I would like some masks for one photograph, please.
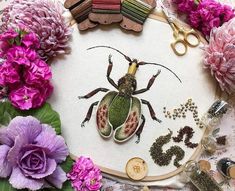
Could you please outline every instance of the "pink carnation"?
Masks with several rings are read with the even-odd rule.
[[[40,106],[41,106],[44,101],[44,99],[41,95],[40,91],[38,89],[24,85],[24,86],[21,87],[10,92],[9,97],[10,100],[12,104],[13,105],[18,108],[22,110],[27,110],[32,108],[36,108]]]
[[[19,35],[16,31],[11,28],[5,32],[1,34],[0,35],[0,40],[3,41],[7,41],[13,39]]]
[[[188,14],[193,11],[196,10],[197,6],[195,3],[195,0],[172,0],[173,2],[173,3],[177,4],[178,11],[182,13]]]
[[[23,37],[21,41],[23,45],[24,44],[27,48],[38,49],[40,46],[39,40],[36,35],[37,34],[30,32],[32,33],[29,33],[23,36]]]
[[[100,169],[99,169],[95,167],[93,170],[91,170],[85,178],[84,180],[85,184],[88,189],[88,190],[92,191],[96,191],[100,189],[101,185],[101,182],[100,182],[102,179],[101,173]]]
[[[209,36],[212,29],[220,26],[231,19],[235,16],[234,11],[230,6],[226,5],[224,5],[216,1],[212,0],[203,0],[199,1],[189,0],[173,0],[177,7],[178,11],[184,13],[188,15],[188,21],[189,23],[192,27],[197,29],[202,32],[205,36]]]
[[[5,86],[14,84],[18,84],[20,82],[20,78],[17,68],[13,67],[9,62],[5,62],[1,65],[0,66],[0,84],[1,86]]]
[[[76,161],[71,170],[67,175],[68,179],[71,180],[72,186],[75,190],[80,191],[98,191],[101,187],[102,186],[101,181],[102,177],[101,172],[97,167],[96,168],[90,158],[86,158],[82,156],[78,159]]]
[[[29,33],[24,30],[20,30],[16,33],[11,29],[3,33],[0,37],[0,56],[4,57],[0,62],[0,85],[4,90],[7,89],[8,97],[14,106],[22,110],[28,110],[28,109],[40,107],[49,97],[52,94],[53,88],[49,80],[53,77],[49,66],[44,62],[46,61],[41,60],[36,50],[39,46],[39,41],[35,33]],[[6,91],[0,93],[0,97],[6,97]]]
[[[30,66],[32,61],[33,63],[37,58],[38,60],[38,56],[36,52],[37,51],[35,51],[31,49],[20,46],[15,46],[11,48],[10,48],[7,53],[6,56],[8,58],[6,58],[8,62],[15,63],[19,65],[23,65]]]
[[[49,80],[51,79],[52,75],[50,68],[43,60],[38,59],[36,60],[35,60],[33,64],[32,64],[27,68],[26,69],[24,74],[25,82],[28,84],[38,85],[38,86],[42,85],[42,81]]]
[[[211,33],[209,45],[205,46],[205,51],[204,66],[211,71],[212,76],[216,77],[215,78],[218,82],[222,90],[225,91],[230,94],[235,92],[235,26],[235,18],[233,18],[233,19],[218,28],[213,30]]]

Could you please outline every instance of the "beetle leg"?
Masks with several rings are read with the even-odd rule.
[[[110,90],[106,88],[98,88],[94,90],[84,96],[80,96],[77,98],[82,99],[87,99],[93,96],[99,92],[101,92],[99,91],[106,92]]]
[[[117,90],[118,88],[118,86],[110,76],[112,70],[113,64],[112,60],[111,59],[112,55],[110,53],[109,58],[109,63],[107,71],[107,78],[110,84],[116,88]]]
[[[86,122],[90,120],[92,114],[93,108],[94,106],[98,105],[99,101],[95,102],[92,104],[91,105],[89,108],[89,109],[85,118],[81,124],[81,128],[82,127],[86,126],[84,125],[85,123]]]
[[[142,103],[147,105],[152,119],[158,121],[160,124],[161,122],[161,120],[157,118],[155,112],[152,107],[149,101],[141,99]]]
[[[152,77],[149,81],[147,87],[139,90],[134,91],[133,94],[134,95],[140,94],[145,92],[149,90],[153,84],[157,76],[160,74],[161,70],[158,70],[157,74],[152,76]]]
[[[144,115],[141,115],[142,122],[139,127],[138,131],[136,132],[137,138],[136,144],[138,144],[140,141],[140,136],[143,130],[143,128],[145,124],[145,119]]]

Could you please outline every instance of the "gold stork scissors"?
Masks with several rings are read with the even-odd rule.
[[[163,2],[161,5],[162,10],[167,21],[171,27],[173,31],[173,35],[175,39],[175,41],[171,43],[171,47],[176,55],[181,56],[185,55],[187,52],[187,47],[197,47],[200,43],[200,37],[198,33],[193,29],[189,30],[187,30],[182,26],[178,25],[174,20],[169,14],[168,10],[163,6]],[[182,51],[178,50],[177,47],[178,45],[182,45],[183,49]],[[189,38],[193,38],[194,39],[193,41]],[[196,42],[195,40],[196,38]]]

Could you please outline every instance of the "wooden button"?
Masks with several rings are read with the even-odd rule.
[[[133,180],[141,180],[146,176],[148,172],[148,168],[147,164],[143,159],[136,157],[131,159],[127,162],[126,167],[126,173],[130,179],[131,178]]]
[[[228,168],[228,173],[229,177],[232,177],[230,178],[235,179],[235,165],[232,166]]]
[[[210,162],[209,162],[205,160],[201,160],[197,163],[199,163],[200,170],[205,171],[210,171],[211,167],[211,166]]]

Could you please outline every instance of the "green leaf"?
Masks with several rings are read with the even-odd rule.
[[[13,119],[15,117],[20,115],[20,112],[13,107],[10,102],[0,102],[0,125],[4,125],[4,126],[8,125],[12,118]]]
[[[74,161],[69,155],[66,160],[67,161],[65,161],[60,165],[65,172],[68,173],[71,169],[73,165]]]
[[[5,191],[16,191],[16,189],[11,186],[11,185],[7,179],[0,179],[0,190]]]
[[[36,118],[42,123],[50,125],[54,128],[57,134],[61,134],[61,123],[59,115],[56,111],[54,111],[50,105],[51,104],[45,103],[41,108],[29,110],[30,111],[25,111],[24,110],[23,115],[26,116],[30,115]]]
[[[32,109],[27,111],[22,111],[17,109],[12,106],[10,102],[0,102],[0,126],[3,125],[5,126],[9,124],[9,123],[14,117],[19,116],[28,116],[30,115],[36,118],[42,123],[47,124],[53,127],[55,130],[57,134],[61,134],[61,123],[59,115],[56,111],[54,111],[50,105],[51,104],[46,103],[40,108],[36,109]]]

